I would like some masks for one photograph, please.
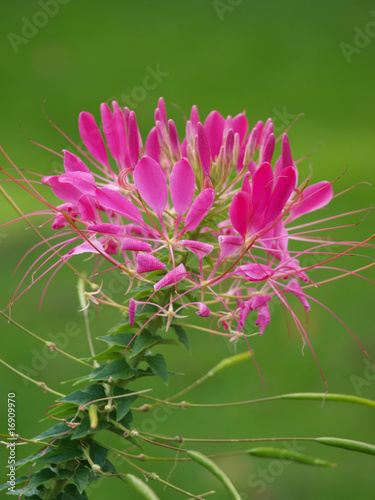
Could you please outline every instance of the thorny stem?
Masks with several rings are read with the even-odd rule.
[[[56,395],[60,397],[65,397],[65,395],[54,390],[49,388],[45,383],[46,382],[39,382],[29,377],[16,369],[1,359],[0,358],[0,363],[1,363],[5,366],[19,375],[24,378],[36,385],[44,392],[49,392]]]

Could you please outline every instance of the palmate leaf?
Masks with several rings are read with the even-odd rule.
[[[82,457],[83,452],[81,446],[77,441],[73,441],[66,439],[61,440],[56,448],[51,448],[45,453],[36,459],[34,459],[37,463],[41,463],[58,464],[71,460],[75,460],[78,458]]]
[[[61,492],[56,496],[56,500],[88,500],[88,498],[85,492],[80,493],[76,485],[70,483],[65,486],[63,492]]]
[[[102,386],[98,384],[94,384],[85,388],[86,389],[76,391],[60,399],[59,401],[68,402],[80,406],[87,404],[95,400],[103,398],[106,396],[104,390]]]
[[[61,435],[71,430],[72,429],[68,425],[63,422],[60,423],[55,425],[46,431],[33,438],[33,440],[42,440],[49,439],[60,436]]]
[[[92,474],[92,470],[88,466],[81,463],[78,468],[70,469],[57,469],[57,478],[65,480],[73,481],[77,488],[80,494],[82,493],[86,486]]]
[[[91,441],[89,445],[89,452],[90,456],[94,463],[100,466],[100,468],[103,468],[107,460],[108,450],[101,445],[97,442],[95,441]]]

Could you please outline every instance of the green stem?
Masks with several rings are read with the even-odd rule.
[[[1,363],[8,368],[27,380],[38,386],[43,392],[48,392],[52,394],[54,394],[60,397],[65,397],[65,395],[54,390],[49,388],[45,383],[46,382],[39,382],[29,377],[16,369],[1,359],[0,358],[0,363]]]
[[[47,341],[40,337],[23,326],[4,313],[4,312],[0,311],[0,314],[10,322],[23,331],[32,337],[45,345],[52,350],[54,350],[59,353],[83,365],[91,368],[91,365],[77,358],[72,355],[67,353],[56,346],[53,342]]]

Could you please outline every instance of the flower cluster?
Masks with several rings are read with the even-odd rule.
[[[293,159],[287,133],[276,139],[272,120],[259,121],[251,129],[244,113],[225,118],[214,110],[201,122],[197,107],[193,105],[183,139],[179,138],[175,122],[167,117],[164,100],[160,99],[155,114],[155,124],[143,144],[135,113],[127,108],[121,109],[117,102],[101,105],[101,128],[90,113],[82,112],[79,117],[79,131],[88,154],[78,147],[80,156],[63,149],[64,173],[42,178],[44,182],[63,203],[55,207],[48,205],[54,215],[52,228],[59,231],[56,237],[62,239],[35,262],[43,261],[38,270],[54,255],[60,254],[69,245],[73,246],[52,267],[62,264],[75,255],[85,253],[94,254],[129,277],[131,284],[140,282],[149,285],[149,294],[142,302],[135,300],[130,291],[126,296],[129,321],[134,325],[136,309],[149,302],[157,307],[156,315],[168,316],[167,328],[180,309],[192,307],[200,317],[213,316],[216,320],[216,332],[237,337],[244,335],[247,318],[251,312],[262,335],[271,320],[269,305],[271,300],[277,299],[290,311],[303,340],[309,343],[304,327],[289,305],[290,294],[296,296],[306,311],[310,309],[308,298],[301,285],[309,282],[308,270],[323,263],[303,268],[300,257],[307,253],[325,257],[323,264],[346,252],[326,252],[327,240],[297,230],[317,222],[292,227],[291,223],[303,215],[323,208],[331,201],[333,194],[331,183],[325,180],[311,185],[308,178],[300,182],[296,163]],[[308,250],[293,250],[290,244],[292,240],[314,242]],[[274,162],[274,154],[279,138],[281,143],[280,155]]]

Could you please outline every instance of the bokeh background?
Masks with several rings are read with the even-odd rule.
[[[99,117],[99,103],[113,99],[134,108],[143,137],[153,124],[153,112],[160,96],[165,96],[169,116],[175,119],[182,135],[183,113],[188,114],[193,103],[198,105],[202,119],[212,108],[231,116],[245,109],[250,123],[273,116],[279,134],[301,113],[305,114],[289,132],[294,159],[313,153],[300,165],[303,178],[312,172],[314,180],[333,180],[348,170],[335,185],[336,193],[363,181],[374,183],[375,131],[374,67],[375,55],[375,5],[372,1],[320,0],[313,2],[267,0],[260,2],[242,0],[102,2],[97,0],[24,1],[0,3],[1,34],[0,39],[1,93],[0,143],[18,167],[48,175],[56,166],[56,156],[28,142],[27,137],[60,152],[68,143],[46,120],[41,109],[44,99],[47,113],[73,140],[78,141],[77,116],[83,109]],[[333,403],[283,401],[229,409],[176,411],[170,415],[150,416],[149,428],[161,433],[198,437],[335,436],[375,442],[374,410]],[[374,498],[374,457],[304,443],[304,452],[339,463],[335,470],[291,464],[277,466],[273,461],[246,457],[220,460],[220,464],[238,486],[244,499],[331,499]],[[324,391],[324,385],[308,348],[302,357],[300,337],[293,328],[289,334],[282,311],[275,308],[271,323],[262,339],[255,336],[252,344],[267,387],[266,392],[252,363],[245,363],[220,374],[189,395],[188,400],[196,402],[225,402],[299,391]],[[88,354],[82,316],[78,311],[75,276],[66,268],[53,280],[40,311],[38,302],[44,285],[36,286],[13,306],[12,317],[42,337],[68,344],[60,346],[80,357]],[[331,392],[340,392],[375,398],[375,373],[347,331],[329,313],[315,305],[309,316],[309,332]],[[81,368],[58,356],[47,360],[42,346],[0,317],[0,356],[15,367],[32,370],[35,377],[62,393],[70,389],[59,382],[83,374]],[[373,284],[353,277],[316,289],[313,294],[350,326],[371,355],[375,357]],[[167,353],[170,369],[186,373],[186,377],[173,377],[168,388],[155,380],[154,395],[167,395],[193,381],[234,350],[221,339],[194,331],[190,333],[191,354],[174,347]],[[9,391],[17,394],[17,432],[28,438],[42,432],[50,423],[44,420],[46,408],[54,399],[0,365],[1,433],[6,430],[6,398]],[[19,258],[38,240],[22,221],[0,230],[0,309],[4,309],[28,264],[12,275]],[[175,467],[170,480],[199,494],[216,488],[218,500],[229,497],[217,481],[193,464]],[[365,183],[333,201],[330,214],[368,207],[374,202],[374,188]],[[112,479],[90,492],[89,499],[139,498],[118,480]],[[94,335],[103,334],[120,319],[113,311],[105,311],[90,323]],[[3,184],[25,213],[39,209],[38,202],[8,183]],[[348,229],[345,238],[359,241],[373,232],[374,217],[370,215],[362,224]],[[0,225],[17,214],[0,194]],[[173,466],[152,463],[151,467],[166,479]],[[145,89],[143,81],[150,72],[157,72],[154,89]],[[161,499],[176,499],[183,495],[156,487]],[[352,268],[367,264],[371,260],[352,257],[345,262]],[[69,337],[63,333],[70,321],[82,332]],[[200,447],[206,453],[229,450],[224,445]],[[42,3],[51,5],[47,21],[40,15]],[[19,449],[20,457],[35,449]],[[315,272],[313,279],[323,279],[324,273]],[[1,482],[5,481],[5,468],[1,468]],[[9,166],[4,158],[0,159],[2,168]],[[374,271],[365,274],[374,280]]]

